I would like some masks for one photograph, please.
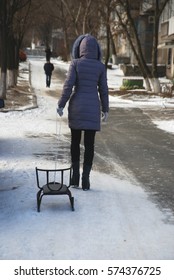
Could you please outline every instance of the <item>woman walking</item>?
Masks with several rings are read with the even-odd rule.
[[[80,172],[80,145],[82,133],[84,131],[84,155],[82,179],[82,190],[89,190],[90,186],[90,182],[89,177],[93,162],[95,137],[96,131],[100,131],[101,125],[101,110],[103,114],[103,120],[106,121],[108,116],[109,107],[108,96],[108,90],[105,66],[100,60],[101,58],[101,52],[100,47],[97,41],[93,36],[86,34],[87,35],[82,35],[77,38],[73,46],[72,55],[73,59],[70,66],[66,80],[64,84],[62,94],[58,103],[57,113],[61,116],[63,115],[63,110],[68,100],[69,100],[68,113],[69,126],[71,130],[71,157],[73,173],[72,174],[71,184],[75,186],[79,186]]]

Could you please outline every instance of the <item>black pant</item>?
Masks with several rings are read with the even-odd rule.
[[[85,147],[84,156],[84,164],[89,165],[87,166],[92,166],[94,154],[94,146],[96,130],[84,130],[84,149]],[[72,163],[80,161],[80,144],[81,140],[82,130],[79,130],[71,129],[71,157]]]
[[[50,87],[51,81],[51,75],[46,75],[46,86],[49,87]]]

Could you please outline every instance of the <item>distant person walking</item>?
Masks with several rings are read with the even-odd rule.
[[[53,63],[52,63],[49,61],[47,61],[44,65],[44,69],[46,76],[46,87],[50,87],[51,81],[52,71],[54,70],[54,66]]]
[[[108,89],[105,65],[100,61],[101,57],[101,52],[100,47],[97,41],[93,36],[86,34],[77,38],[74,44],[72,55],[73,59],[70,66],[66,81],[65,81],[62,94],[58,102],[57,112],[61,117],[63,114],[63,110],[68,100],[69,100],[68,114],[69,126],[71,130],[71,159],[73,172],[70,185],[79,186],[80,169],[80,145],[82,133],[84,131],[84,155],[82,179],[82,190],[90,190],[90,182],[89,177],[93,162],[95,137],[96,131],[100,131],[101,111],[103,112],[103,121],[107,120],[109,108],[108,95]]]
[[[50,49],[50,47],[49,47],[45,50],[46,56],[46,61],[50,61],[52,53]]]

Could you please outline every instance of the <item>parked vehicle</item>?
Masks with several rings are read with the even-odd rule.
[[[27,56],[25,52],[23,50],[19,50],[19,58],[20,62],[25,61],[27,60]]]

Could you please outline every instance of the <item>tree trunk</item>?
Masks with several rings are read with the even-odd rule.
[[[107,25],[106,40],[107,40],[106,43],[107,47],[106,47],[105,62],[105,63],[106,68],[109,60],[110,50],[110,33],[109,29],[110,29],[109,25]]]
[[[135,26],[135,21],[132,15],[131,10],[131,1],[127,0],[117,0],[116,2],[118,5],[118,11],[116,6],[116,11],[120,24],[125,32],[126,35],[135,56],[137,60],[137,62],[142,72],[143,76],[145,80],[147,90],[148,90],[152,89],[154,93],[159,93],[160,91],[160,84],[158,78],[157,67],[158,47],[157,49],[158,43],[158,36],[159,22],[160,16],[166,5],[169,0],[165,0],[161,1],[157,0],[153,1],[154,3],[154,12],[155,20],[153,32],[152,58],[152,70],[151,72],[145,60],[145,58],[143,54],[140,40],[136,25]],[[126,13],[127,21],[125,21],[125,17],[123,17],[120,13],[120,6],[124,12],[123,14]],[[138,3],[141,4],[141,1],[139,0]]]
[[[152,85],[153,91],[153,93],[157,93],[156,94],[160,93],[160,83],[158,78],[153,77],[153,78],[150,79]]]
[[[146,87],[146,90],[150,92],[151,90],[151,86],[150,81],[147,76],[146,78],[144,78],[145,83]]]
[[[158,77],[157,70],[157,62],[158,50],[157,45],[158,47],[158,39],[159,23],[159,5],[158,0],[156,0],[156,7],[154,15],[154,19],[153,32],[153,37],[152,54],[152,75],[155,79],[156,78]]]
[[[111,31],[110,32],[110,39],[112,54],[112,62],[115,66],[116,63],[117,55],[115,46],[113,38]]]
[[[8,87],[14,87],[15,85],[15,71],[14,71],[16,67],[15,62],[15,42],[12,32],[9,31],[8,38],[8,44],[7,42],[8,50],[7,64],[8,72]]]
[[[93,0],[88,0],[86,4],[85,12],[83,18],[83,29],[82,30],[83,34],[87,33],[86,28],[86,24],[89,12],[92,1]]]
[[[69,59],[69,47],[68,38],[67,29],[66,16],[65,16],[63,3],[61,1],[61,15],[63,19],[64,17],[63,26],[64,42],[64,48],[65,50],[63,59],[66,61],[70,60]]]
[[[108,60],[109,62],[110,50],[110,25],[109,21],[110,17],[110,8],[108,4],[106,12],[106,41],[107,39],[106,44],[106,50],[105,61],[105,65],[107,69]]]
[[[0,97],[4,99],[6,99],[6,90],[7,84],[6,86],[7,76],[7,34],[6,36],[7,32],[6,24],[7,18],[7,13],[6,0],[1,0],[1,9],[0,13],[1,15],[1,73],[0,90]]]
[[[14,70],[8,70],[7,74],[8,73],[7,77],[9,78],[7,80],[8,88],[13,87],[14,87],[15,83],[15,79]]]

